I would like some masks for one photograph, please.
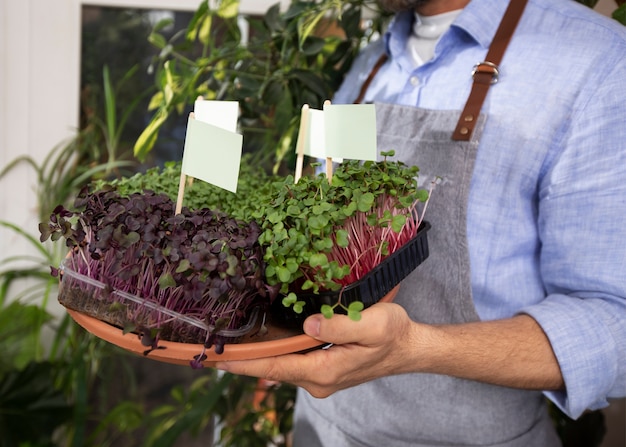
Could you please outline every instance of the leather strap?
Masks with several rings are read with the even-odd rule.
[[[476,64],[472,73],[473,83],[471,91],[453,134],[452,139],[460,141],[469,141],[473,132],[475,125],[490,86],[498,81],[499,73],[499,65],[526,5],[527,0],[511,0],[492,41],[485,61]],[[374,66],[361,88],[358,96],[354,104],[361,103],[370,84],[382,66],[388,59],[387,53],[383,53]]]
[[[459,141],[469,141],[473,132],[475,125],[490,86],[498,81],[499,71],[499,65],[526,5],[527,0],[511,0],[500,24],[495,34],[484,62],[477,63],[473,72],[473,83],[471,91],[451,139]]]
[[[354,104],[359,104],[361,103],[370,84],[382,66],[388,59],[388,55],[385,53],[383,53],[378,60],[370,72],[364,83],[362,85],[358,97],[354,100]]]

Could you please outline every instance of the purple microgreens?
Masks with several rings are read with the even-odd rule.
[[[204,362],[207,358],[207,356],[205,353],[205,348],[203,347],[201,354],[195,355],[193,359],[189,362],[192,369],[200,369],[204,368],[203,360]]]
[[[255,222],[245,223],[220,212],[207,209],[191,210],[184,208],[181,214],[175,215],[173,202],[168,196],[148,191],[121,196],[110,186],[94,192],[82,191],[74,204],[83,211],[72,212],[57,206],[49,222],[40,225],[41,240],[65,238],[73,248],[65,264],[75,272],[103,283],[99,298],[109,303],[120,302],[120,294],[130,294],[182,315],[188,316],[208,325],[216,352],[223,352],[225,342],[235,341],[231,338],[218,336],[220,331],[237,329],[246,323],[252,308],[258,306],[267,307],[278,291],[265,282],[263,252],[257,240],[261,229]],[[144,345],[151,349],[159,349],[158,340],[166,334],[181,334],[172,337],[186,337],[183,341],[205,339],[207,330],[187,324],[151,308],[132,302],[124,302],[125,308],[113,309],[124,314]],[[71,216],[75,225],[65,219]]]

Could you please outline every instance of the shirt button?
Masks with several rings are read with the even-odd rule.
[[[409,81],[412,86],[416,86],[419,85],[419,78],[416,76],[411,76],[409,80]]]

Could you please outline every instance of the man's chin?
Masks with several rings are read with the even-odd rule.
[[[430,0],[379,0],[381,7],[388,11],[393,12],[414,11],[426,5],[432,1]]]

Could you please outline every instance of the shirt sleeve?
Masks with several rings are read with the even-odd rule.
[[[570,417],[577,418],[587,409],[598,409],[608,405],[608,398],[626,397],[626,126],[624,122],[626,115],[626,63],[618,63],[601,79],[588,85],[586,96],[581,95],[561,142],[556,142],[563,148],[554,159],[546,162],[546,173],[540,185],[538,215],[538,228],[541,240],[541,271],[548,296],[544,301],[521,310],[538,322],[548,337],[560,366],[566,390],[544,393]]]

